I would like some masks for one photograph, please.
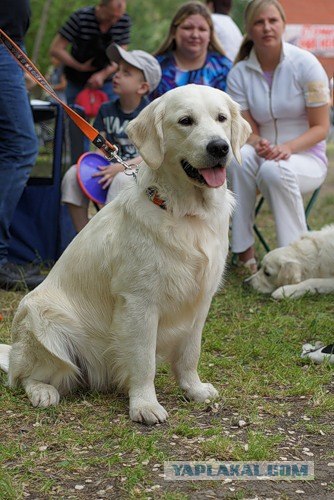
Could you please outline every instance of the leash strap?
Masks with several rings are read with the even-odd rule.
[[[74,122],[96,147],[100,149],[106,158],[110,161],[115,159],[124,166],[126,170],[132,170],[130,166],[125,163],[117,154],[118,148],[114,145],[108,142],[96,129],[77,113],[60,99],[47,81],[26,55],[1,28],[0,31],[0,40],[19,64],[25,72],[29,74],[31,78],[49,94],[59,103]]]

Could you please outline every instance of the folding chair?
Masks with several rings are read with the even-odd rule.
[[[75,234],[69,215],[64,214],[60,201],[60,193],[62,166],[63,140],[63,110],[58,103],[31,101],[32,109],[37,136],[39,140],[39,156],[17,207],[10,230],[11,234],[9,253],[9,260],[20,264],[28,262],[42,262],[47,265],[54,263],[71,240]]]
[[[319,194],[321,186],[315,190],[312,194],[309,200],[306,205],[305,210],[305,214],[307,225],[308,230],[310,230],[310,227],[307,221],[312,208]],[[270,252],[270,247],[256,224],[254,222],[253,229],[263,247],[265,248],[266,252]],[[263,196],[261,196],[256,206],[255,211],[255,219],[260,211],[262,207],[265,200]]]

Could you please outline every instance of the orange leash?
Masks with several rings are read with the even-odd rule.
[[[125,162],[117,155],[118,149],[116,146],[108,142],[96,129],[77,113],[60,99],[45,78],[34,65],[26,55],[11,39],[1,28],[0,30],[0,40],[8,50],[25,72],[29,74],[31,78],[49,94],[61,105],[69,116],[96,147],[100,149],[106,158],[110,161],[115,159],[124,165]]]

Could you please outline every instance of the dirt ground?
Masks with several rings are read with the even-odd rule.
[[[314,461],[315,480],[307,481],[294,480],[290,481],[271,481],[267,480],[243,481],[223,481],[218,486],[216,482],[210,488],[209,483],[201,482],[199,492],[191,491],[189,483],[174,483],[171,488],[174,493],[178,490],[185,493],[190,500],[200,500],[205,498],[218,499],[256,499],[261,500],[294,499],[298,498],[324,500],[334,500],[334,440],[333,413],[324,415],[317,421],[317,425],[326,424],[333,429],[327,435],[308,433],[299,423],[307,419],[305,413],[310,402],[307,398],[290,398],[289,403],[291,416],[277,419],[275,423],[275,428],[268,428],[268,437],[273,432],[277,431],[285,437],[280,446],[281,454],[281,461],[290,460]],[[234,417],[229,413],[228,409],[222,409],[217,413],[217,418],[221,418],[222,422],[233,422]],[[334,394],[334,380],[325,390]],[[246,430],[237,430],[236,434],[246,433]],[[292,430],[301,427],[305,430],[300,432]],[[226,430],[231,431],[231,425],[226,425]],[[186,460],[187,450],[183,450],[183,455]],[[179,460],[182,460],[182,450],[180,450]],[[204,421],[209,415],[201,415]],[[162,487],[166,492],[166,482]],[[276,404],[282,403],[278,399]]]

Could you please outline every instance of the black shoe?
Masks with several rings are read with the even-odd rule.
[[[44,280],[45,276],[40,274],[36,275],[25,275],[24,270],[18,266],[10,262],[6,262],[6,263],[0,266],[0,288],[7,290],[21,290],[25,291],[34,289],[36,287]]]

